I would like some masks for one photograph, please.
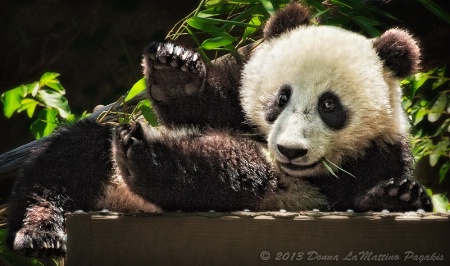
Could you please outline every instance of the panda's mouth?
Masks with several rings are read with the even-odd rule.
[[[314,168],[318,165],[320,164],[321,160],[318,161],[311,164],[306,165],[302,165],[294,164],[290,162],[286,163],[279,162],[279,165],[283,168],[287,169],[291,171],[301,171],[308,170]]]

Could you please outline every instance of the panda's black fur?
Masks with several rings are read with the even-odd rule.
[[[73,126],[62,128],[44,141],[42,146],[35,150],[17,179],[9,205],[9,230],[7,244],[16,251],[28,255],[65,255],[64,213],[81,209],[87,211],[105,209],[123,212],[147,211],[152,212],[181,210],[186,211],[230,211],[246,209],[254,211],[286,209],[292,211],[318,209],[325,211],[352,209],[356,211],[379,211],[386,209],[393,211],[432,210],[431,202],[420,185],[410,179],[412,159],[405,136],[401,141],[380,144],[379,140],[375,140],[355,157],[344,158],[340,166],[355,177],[343,171],[310,177],[297,177],[286,174],[267,150],[267,143],[259,139],[267,139],[267,133],[249,118],[258,115],[269,127],[282,114],[292,92],[291,84],[281,84],[279,92],[267,98],[259,114],[250,114],[243,109],[241,74],[247,63],[247,56],[239,59],[228,57],[210,64],[204,63],[196,51],[168,43],[152,43],[144,50],[143,65],[148,88],[148,95],[161,122],[161,127],[153,128],[144,123],[117,126],[101,125],[91,121],[81,121]],[[404,45],[399,45],[397,33],[390,37],[378,40],[380,56],[393,76],[404,76],[413,72],[418,59],[411,55],[417,47],[411,43],[409,35],[402,36]],[[308,12],[298,4],[290,4],[286,9],[276,14],[265,27],[265,39],[270,40],[280,38],[287,32],[297,30],[309,21]],[[343,106],[338,116],[330,115],[328,108],[339,102],[339,97],[330,92],[322,95],[323,110],[319,110],[324,121],[333,131],[345,128],[351,116]],[[278,149],[287,156],[298,157],[304,152],[279,145]],[[258,63],[270,65],[271,61]],[[401,59],[406,62],[390,62]],[[292,168],[301,166],[286,164]]]

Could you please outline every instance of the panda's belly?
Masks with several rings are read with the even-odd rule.
[[[99,200],[96,205],[97,210],[106,209],[110,211],[121,212],[141,212],[158,213],[162,212],[162,209],[155,205],[147,201],[138,195],[131,191],[127,184],[119,177],[116,176],[111,178],[112,180],[106,185],[103,193],[104,195]]]

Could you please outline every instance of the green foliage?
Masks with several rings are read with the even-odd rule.
[[[264,23],[274,12],[287,4],[291,0],[250,0],[246,1],[228,0],[202,0],[196,9],[173,28],[166,38],[174,40],[181,36],[188,35],[192,38],[198,47],[199,53],[208,61],[206,51],[214,51],[216,56],[223,52],[235,54],[239,48],[260,38],[259,34]],[[304,0],[304,4],[309,5],[314,15],[313,24],[320,20],[321,24],[333,25],[364,33],[374,37],[380,34],[380,20],[385,19],[396,20],[393,16],[363,1],[355,0],[330,0],[326,1],[318,0]]]
[[[138,119],[142,116],[152,126],[158,126],[158,121],[157,117],[152,108],[151,103],[148,99],[141,100],[135,105],[131,111],[129,110],[128,106],[129,102],[133,101],[139,97],[140,100],[145,92],[146,86],[146,82],[144,77],[136,82],[128,92],[122,97],[116,101],[116,104],[99,116],[98,121],[102,122],[107,116],[111,114],[116,115],[116,119],[118,123],[123,124],[129,123]]]
[[[412,76],[402,82],[404,93],[403,105],[410,117],[413,124],[413,153],[417,161],[427,156],[429,157],[429,162],[430,166],[434,166],[441,162],[440,170],[439,174],[441,183],[450,169],[450,96],[450,79],[446,73],[446,67],[434,69],[425,73],[420,73]]]
[[[419,2],[427,9],[432,13],[443,20],[450,24],[450,13],[449,13],[444,9],[435,3],[431,0],[415,0]]]
[[[449,210],[450,212],[450,205],[448,197],[442,194],[433,194],[431,190],[427,189],[428,194],[431,196],[434,209],[433,211],[436,212],[447,213]]]
[[[134,98],[137,95],[144,92],[146,87],[146,83],[144,78],[142,78],[138,81],[137,81],[127,93],[125,98],[124,101],[127,102]]]
[[[380,21],[389,19],[392,20],[396,20],[396,18],[389,14],[364,1],[356,0],[329,0],[325,1],[317,0],[305,0],[304,2],[312,8],[312,12],[316,14],[314,17],[320,18],[320,24],[328,25],[332,25],[363,33],[373,37],[379,36],[380,34],[381,25]]]
[[[263,24],[275,11],[289,2],[289,0],[250,0],[246,1],[226,0],[202,0],[197,8],[190,14],[176,25],[166,37],[170,39],[176,39],[181,36],[188,35],[192,38],[197,45],[200,53],[207,61],[206,51],[223,52],[237,54],[237,49],[251,42],[254,42],[253,36],[261,28]]]
[[[67,99],[65,97],[65,89],[57,78],[59,73],[48,72],[43,74],[39,81],[19,86],[6,92],[1,95],[1,101],[3,104],[3,113],[8,119],[15,113],[25,112],[29,118],[33,118],[37,111],[37,115],[32,123],[30,129],[35,138],[39,139],[50,134],[57,126],[62,121],[70,122],[75,120],[75,116],[71,112]]]

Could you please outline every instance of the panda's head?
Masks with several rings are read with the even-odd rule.
[[[250,122],[258,127],[267,138],[269,151],[280,169],[291,175],[298,176],[314,176],[328,171],[321,161],[327,160],[339,166],[346,159],[362,156],[366,147],[383,143],[394,143],[400,140],[408,130],[408,123],[401,106],[401,93],[397,80],[410,74],[417,69],[419,61],[419,50],[416,43],[407,32],[397,29],[390,30],[374,40],[336,27],[324,26],[307,26],[308,18],[307,10],[297,4],[290,4],[287,8],[277,13],[267,24],[265,30],[265,42],[256,49],[243,70],[241,97],[243,107]]]

